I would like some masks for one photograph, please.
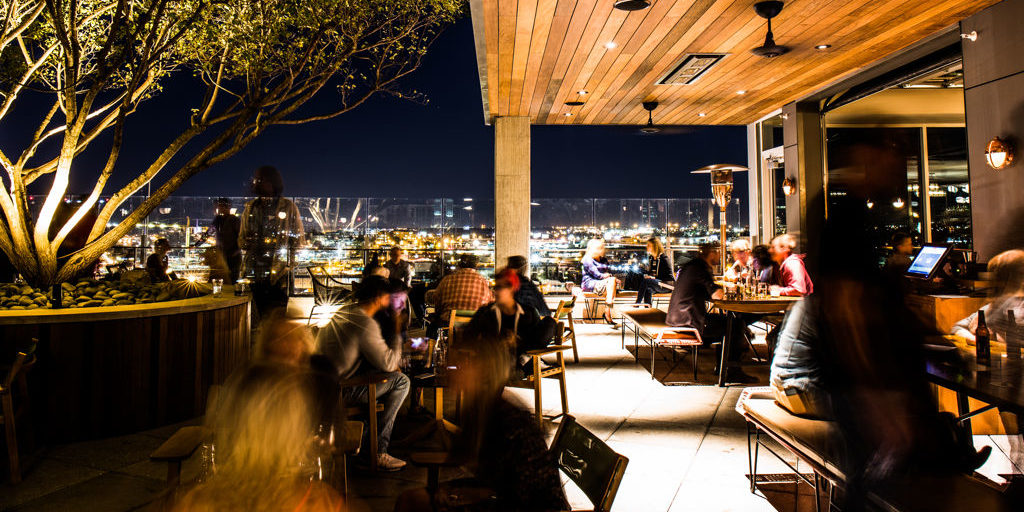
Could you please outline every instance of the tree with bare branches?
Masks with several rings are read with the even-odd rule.
[[[26,94],[46,95],[48,108],[39,110],[31,138],[21,146],[0,140],[0,163],[5,174],[0,192],[0,248],[28,281],[42,285],[61,282],[78,274],[118,241],[190,177],[233,156],[271,126],[300,124],[333,118],[359,106],[376,93],[403,95],[396,82],[416,69],[439,32],[462,14],[463,0],[0,0],[0,123],[4,123],[13,106]],[[203,86],[193,105],[182,105],[190,114],[182,130],[146,162],[122,188],[105,189],[116,171],[130,117],[140,103],[160,92],[162,83],[175,73],[191,73]],[[87,195],[66,215],[56,215],[68,191],[72,172],[97,180]],[[58,250],[79,223],[91,224],[84,246],[65,256]],[[106,162],[96,170],[73,165],[85,149],[101,143]],[[110,222],[115,212],[148,183],[153,192],[119,223]],[[27,197],[30,185],[50,181],[40,208],[33,214]],[[301,108],[317,95],[334,95],[334,107],[323,113]],[[132,124],[133,133],[146,127]]]

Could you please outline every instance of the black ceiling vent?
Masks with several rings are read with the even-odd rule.
[[[718,53],[703,53],[699,54],[686,54],[680,63],[669,73],[655,84],[659,85],[689,85],[694,83],[712,67],[721,61],[728,54]]]

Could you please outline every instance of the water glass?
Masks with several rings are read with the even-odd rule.
[[[769,289],[768,283],[760,282],[757,285],[757,292],[758,298],[767,298]]]
[[[223,285],[223,279],[216,278],[211,280],[212,290],[213,295],[217,297],[221,296]]]

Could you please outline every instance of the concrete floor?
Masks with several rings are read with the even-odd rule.
[[[621,349],[619,332],[601,324],[578,324],[580,363],[567,366],[570,413],[615,450],[630,458],[614,507],[615,511],[734,511],[813,510],[808,488],[785,483],[766,486],[766,492],[755,495],[749,492],[745,424],[734,408],[741,386],[722,388],[712,385],[710,350],[701,355],[701,382],[697,385],[666,386],[648,374],[649,352],[641,347],[641,364],[636,363],[629,347]],[[145,510],[162,494],[165,466],[148,461],[148,454],[181,425],[176,425],[122,437],[46,448],[34,455],[21,485],[0,484],[0,510],[37,511],[87,510],[91,512]],[[426,471],[412,467],[396,473],[373,475],[354,466],[350,468],[351,510],[390,511],[399,492],[426,485]],[[1010,451],[1004,437],[976,436],[976,445],[993,444],[998,448],[981,472],[999,481],[998,475],[1015,469],[1004,453]],[[560,409],[557,384],[553,381],[544,387],[544,408],[550,415]],[[682,358],[680,368],[665,379],[666,363],[658,362],[660,380],[687,380],[689,361]],[[760,473],[789,473],[788,469],[765,453],[758,468]],[[566,487],[572,506],[589,509],[590,503],[570,482]],[[510,390],[526,407],[532,407],[532,393],[519,389]],[[193,477],[199,464],[195,456],[184,466],[183,479]],[[396,438],[409,429],[411,421],[400,418]],[[766,369],[751,372],[765,379]],[[413,445],[410,450],[424,449],[424,445]]]

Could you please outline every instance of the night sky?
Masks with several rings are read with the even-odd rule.
[[[336,119],[299,126],[273,127],[237,155],[191,179],[176,195],[237,196],[247,194],[246,185],[254,167],[267,164],[277,166],[285,176],[285,195],[297,196],[372,197],[493,197],[493,127],[484,125],[471,22],[468,16],[441,35],[420,69],[406,80],[402,88],[424,92],[430,100],[426,105],[382,95]],[[674,198],[711,197],[707,175],[689,175],[694,168],[713,163],[746,163],[745,129],[739,126],[696,128],[685,134],[640,135],[634,127],[535,126],[532,131],[533,197]],[[126,182],[138,167],[148,162],[183,127],[189,113],[182,105],[195,105],[198,93],[187,76],[167,81],[164,94],[147,102],[130,119],[114,185]],[[106,149],[88,152],[77,160],[72,192],[84,193],[92,183],[81,169],[101,166]],[[4,147],[35,127],[31,117],[15,116],[0,126],[0,144]],[[324,91],[307,110],[331,109],[331,91]],[[734,196],[746,200],[745,179],[740,179]]]

